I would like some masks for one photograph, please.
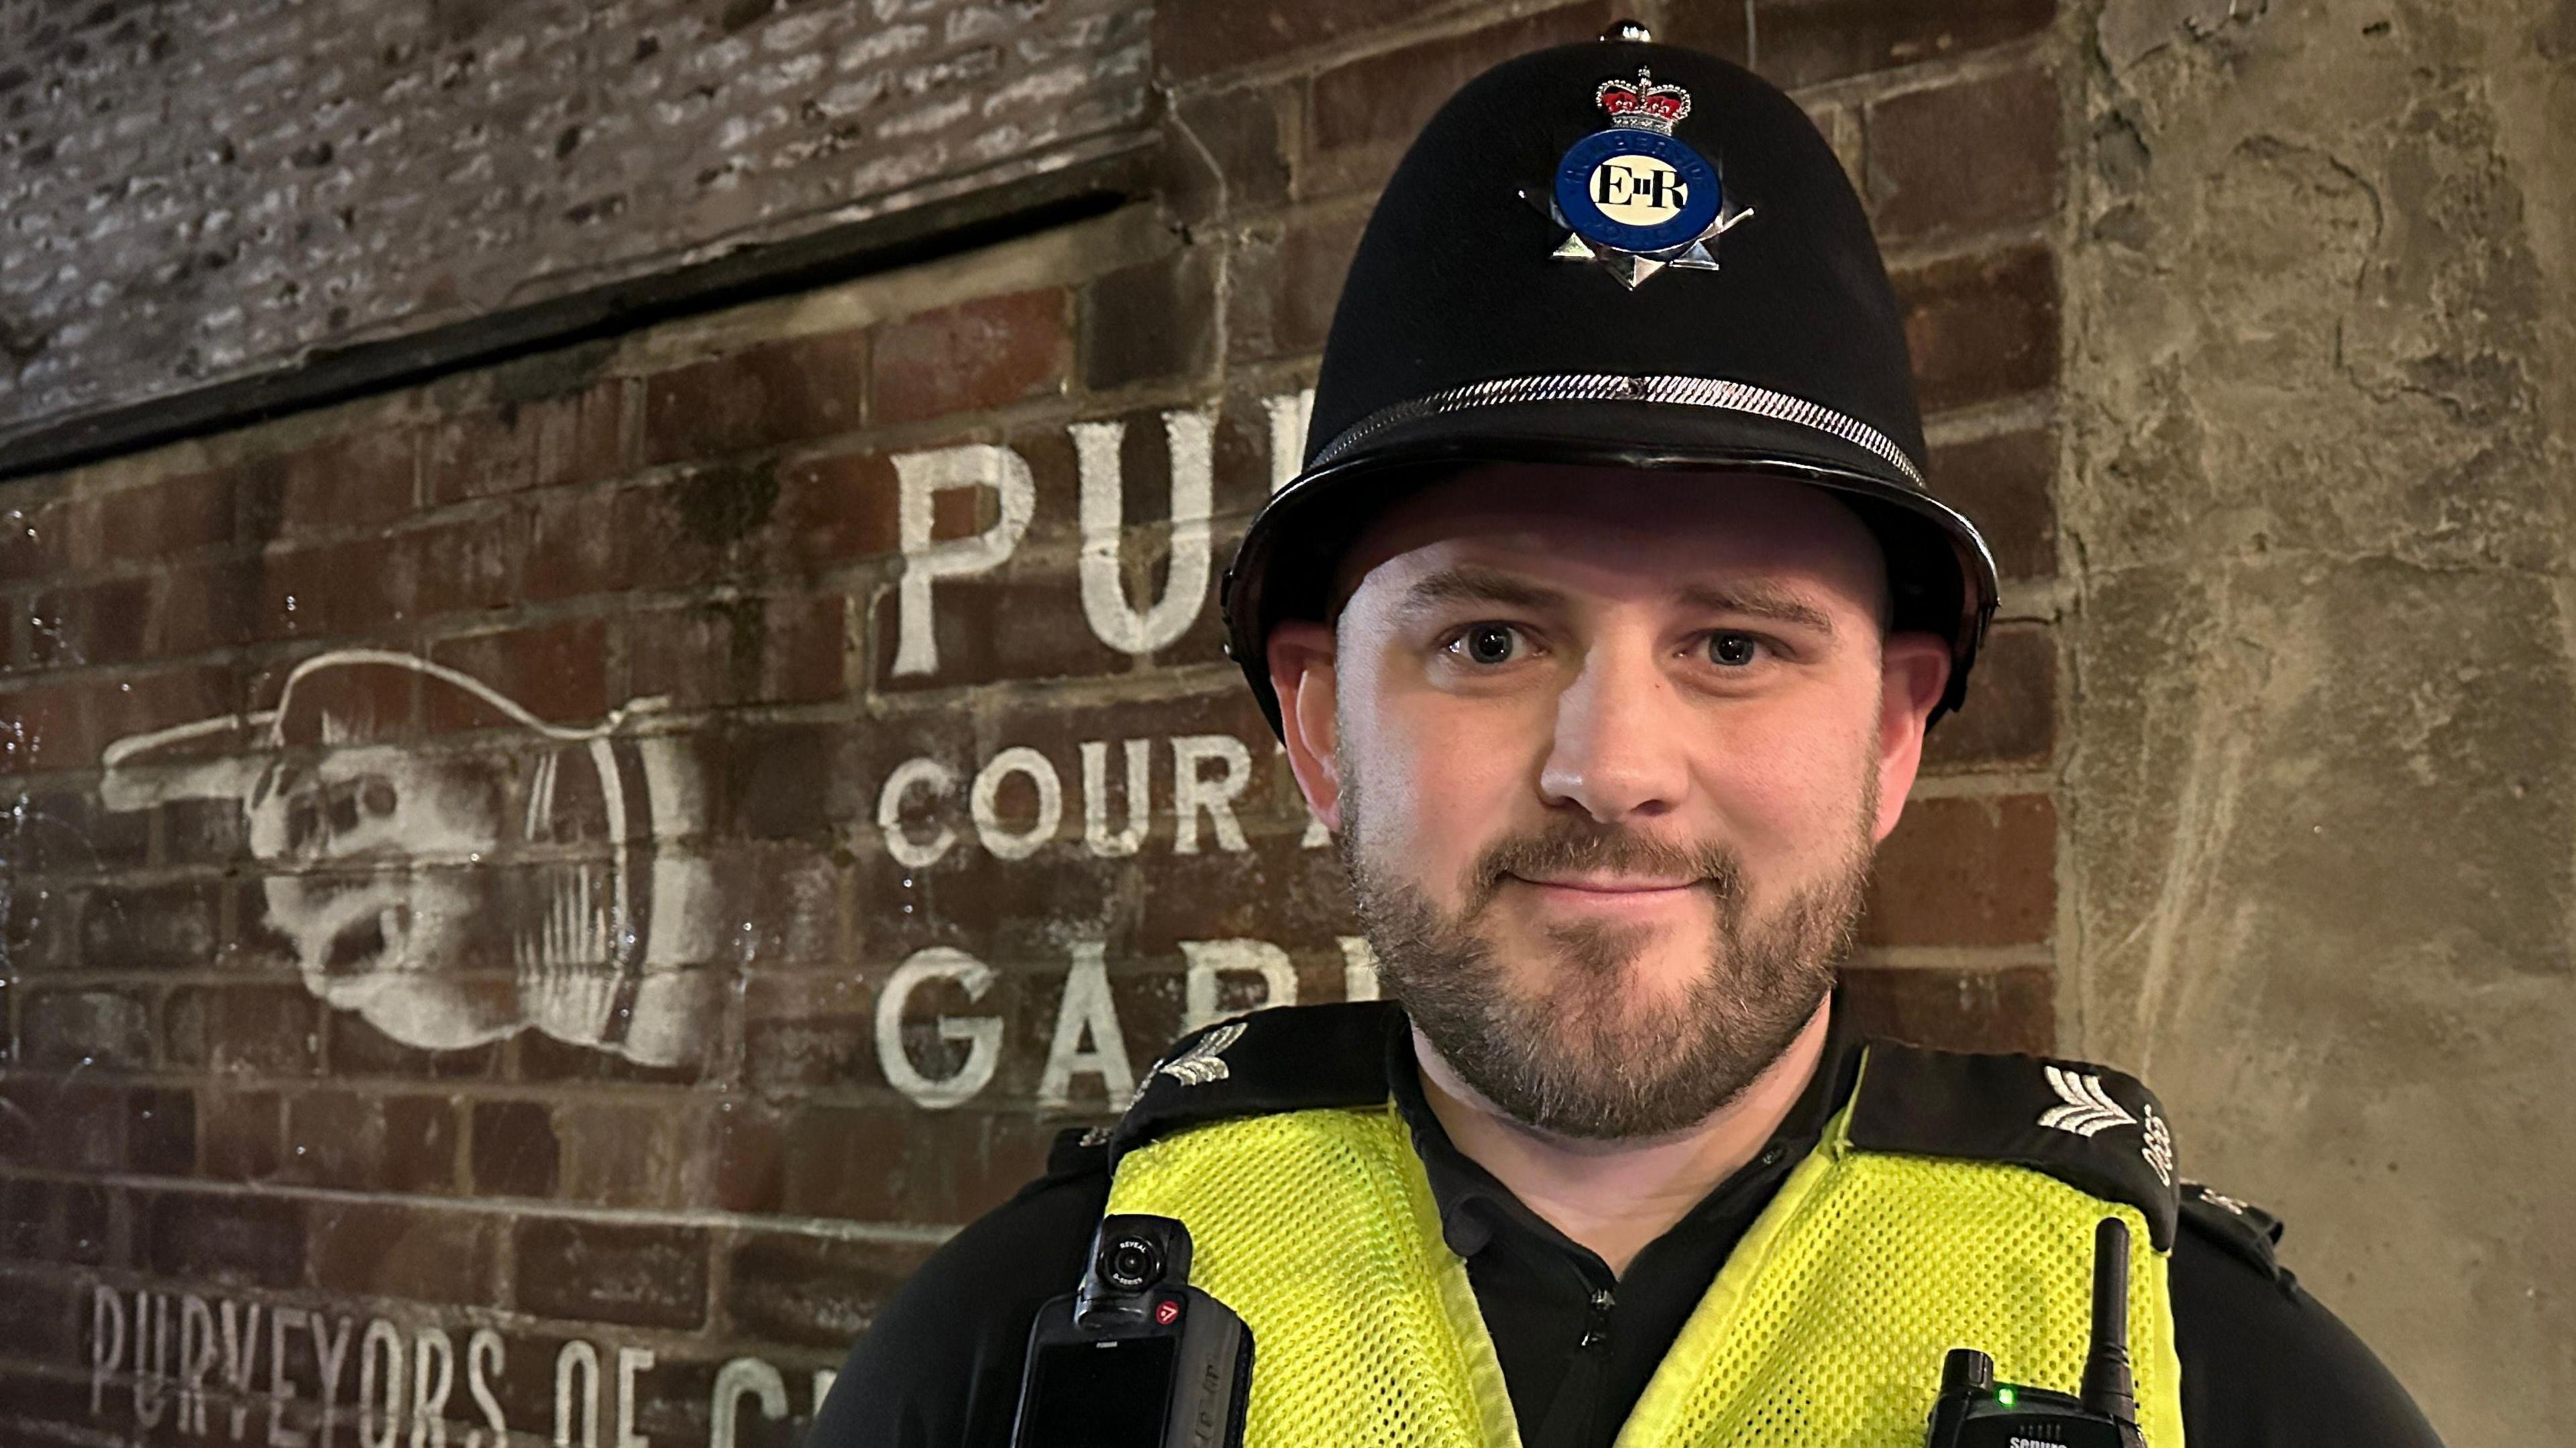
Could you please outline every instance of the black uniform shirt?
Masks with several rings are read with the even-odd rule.
[[[1484,1168],[1458,1150],[1427,1104],[1407,1029],[1390,1031],[1387,1082],[1427,1173],[1449,1247],[1462,1258],[1504,1373],[1524,1448],[1593,1448],[1610,1442],[1736,1244],[1816,1142],[1850,1088],[1859,1063],[1837,1009],[1830,1018],[1825,1053],[1815,1075],[1763,1151],[1709,1193],[1682,1220],[1639,1252],[1623,1276],[1528,1207]]]
[[[1566,1238],[1454,1146],[1427,1107],[1401,1013],[1389,1012],[1388,1084],[1424,1164],[1450,1247],[1461,1255],[1499,1359],[1525,1448],[1606,1448],[1721,1265],[1851,1091],[1859,1053],[1836,1021],[1821,1068],[1763,1152],[1718,1187],[1615,1279],[1597,1255]],[[955,1236],[905,1285],[854,1349],[806,1440],[807,1448],[1003,1448],[1008,1443],[1029,1327],[1040,1303],[1075,1286],[1108,1192],[1098,1152],[1063,1155],[1047,1175]],[[2353,1334],[2269,1260],[2268,1245],[2209,1206],[2186,1206],[2169,1270],[2189,1448],[2439,1448],[2439,1441],[2403,1389]]]

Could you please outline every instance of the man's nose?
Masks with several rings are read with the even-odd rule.
[[[1603,824],[1656,815],[1678,806],[1687,788],[1686,724],[1673,684],[1655,664],[1649,648],[1595,651],[1558,699],[1554,737],[1540,777],[1540,793],[1549,804],[1579,807]]]

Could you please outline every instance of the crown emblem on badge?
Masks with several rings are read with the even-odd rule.
[[[1675,125],[1690,114],[1691,101],[1687,91],[1677,85],[1653,83],[1649,69],[1641,67],[1634,83],[1619,79],[1604,81],[1595,91],[1595,102],[1616,125],[1670,136]]]
[[[1666,268],[1717,270],[1713,241],[1753,213],[1729,197],[1718,168],[1675,133],[1676,125],[1692,113],[1692,97],[1682,86],[1655,81],[1649,68],[1639,67],[1633,80],[1620,76],[1600,82],[1593,91],[1593,102],[1612,124],[1577,140],[1561,157],[1551,186],[1542,194],[1524,190],[1523,195],[1567,232],[1552,254],[1557,259],[1598,263],[1629,290]]]

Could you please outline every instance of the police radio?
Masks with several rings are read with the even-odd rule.
[[[2128,1230],[2117,1218],[2104,1218],[2097,1227],[2093,1268],[2090,1347],[2077,1398],[2031,1386],[1995,1382],[1993,1359],[1975,1348],[1953,1347],[1945,1357],[1940,1395],[1930,1417],[1928,1448],[2145,1448],[2138,1424],[2126,1341]]]
[[[1209,1293],[1187,1285],[1192,1243],[1185,1225],[1168,1217],[1124,1213],[1103,1218],[1080,1289],[1046,1302],[1033,1324],[1011,1444],[1016,1448],[1241,1448],[1253,1359],[1253,1335],[1237,1315]]]

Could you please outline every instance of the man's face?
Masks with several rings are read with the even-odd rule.
[[[1946,677],[1947,651],[1927,636],[1883,637],[1884,561],[1857,517],[1814,488],[1754,478],[1491,467],[1432,488],[1390,511],[1350,551],[1338,627],[1291,623],[1274,634],[1271,667],[1289,707],[1291,757],[1316,809],[1334,827],[1386,988],[1464,1081],[1512,1117],[1559,1136],[1617,1139],[1687,1128],[1741,1092],[1814,1015],[1858,916],[1869,859],[1910,786],[1923,720]]]

